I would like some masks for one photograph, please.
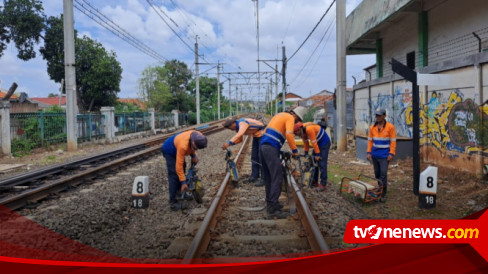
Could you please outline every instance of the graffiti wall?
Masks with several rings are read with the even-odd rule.
[[[412,100],[411,91],[411,84],[405,81],[399,81],[394,83],[394,90],[392,93],[390,84],[382,85],[371,87],[371,97],[369,97],[369,89],[365,89],[357,90],[355,94],[355,102],[356,134],[362,136],[367,136],[368,134],[369,127],[374,121],[374,111],[379,108],[384,108],[387,112],[387,120],[395,125],[398,137],[412,138],[412,132],[411,113],[411,104]]]
[[[368,135],[368,130],[370,125],[371,119],[371,115],[369,109],[369,93],[368,88],[364,88],[355,91],[354,101],[355,129],[355,134],[363,137]]]
[[[420,142],[423,160],[439,166],[453,167],[476,173],[480,173],[482,166],[488,164],[488,64],[484,64],[481,73],[481,78],[477,78],[473,66],[444,72],[443,73],[451,76],[451,87],[437,90],[432,87],[426,87],[426,92],[422,86],[420,93]],[[387,112],[387,120],[394,124],[399,138],[409,139],[413,137],[412,90],[410,82],[403,80],[362,88],[355,91],[355,100],[356,136],[367,137],[370,125],[374,122],[374,111],[378,108],[384,108]],[[475,88],[477,79],[482,79],[481,88]],[[484,94],[479,94],[481,89]]]
[[[475,95],[472,89],[455,89],[446,91],[434,91],[429,94],[429,99],[428,103],[423,105],[422,117],[422,121],[420,129],[421,137],[427,137],[421,139],[421,145],[427,145],[432,147],[443,153],[447,153],[450,158],[459,157],[456,153],[465,153],[469,155],[476,153],[482,153],[485,157],[488,156],[488,151],[486,147],[488,143],[488,113],[486,108],[480,107],[479,103],[475,101],[478,96]]]

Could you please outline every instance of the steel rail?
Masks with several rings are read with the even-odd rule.
[[[83,180],[96,177],[98,173],[107,173],[129,162],[134,161],[140,158],[147,157],[153,154],[159,153],[161,147],[157,146],[152,146],[133,154],[102,165],[97,167],[90,168],[77,174],[56,180],[26,191],[0,199],[0,203],[12,210],[15,210],[24,206],[30,203],[33,203],[48,196],[52,193],[62,191],[72,186],[79,185],[81,180]],[[201,131],[204,135],[209,135],[224,129],[225,128],[216,126]]]
[[[65,163],[58,164],[36,170],[18,175],[16,175],[0,181],[0,192],[2,189],[7,190],[15,186],[20,186],[54,175],[61,173],[67,170],[73,170],[78,168],[83,165],[87,165],[111,158],[115,157],[119,157],[124,154],[131,153],[135,151],[139,151],[147,147],[158,145],[164,142],[169,137],[177,133],[196,128],[196,126],[165,134],[161,136],[130,146],[106,152]],[[209,123],[213,125],[201,130],[202,133],[210,133],[219,128],[219,126],[214,124],[221,122],[221,119],[220,121]]]
[[[191,244],[184,257],[182,263],[187,264],[191,264],[193,260],[200,257],[206,251],[211,239],[210,236],[210,229],[216,225],[217,220],[217,216],[219,215],[226,198],[227,194],[230,190],[229,184],[228,184],[230,176],[230,171],[228,171],[213,201],[204,219]],[[246,136],[238,153],[234,159],[234,163],[238,164],[237,163],[246,144],[249,139],[249,136]]]
[[[298,212],[301,217],[300,219],[305,230],[307,235],[307,238],[312,249],[312,251],[320,251],[325,254],[329,249],[316,222],[300,189],[293,177],[290,174],[289,178],[290,178],[289,182],[291,185],[295,199],[298,203],[297,204]]]

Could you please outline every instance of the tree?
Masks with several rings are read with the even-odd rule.
[[[36,57],[34,46],[40,42],[41,34],[44,27],[45,16],[43,12],[42,2],[39,0],[4,0],[4,7],[0,6],[0,57],[2,57],[3,53],[6,49],[8,44],[13,41],[18,51],[17,57],[22,60],[26,61]]]
[[[161,112],[168,112],[175,109],[185,112],[195,109],[195,104],[194,100],[187,91],[188,83],[191,78],[191,73],[186,64],[177,60],[166,61],[164,66],[148,67],[143,71],[140,79],[139,80],[139,94],[147,102],[149,107],[152,107]]]
[[[86,36],[77,39],[75,31],[75,52],[76,74],[76,83],[78,104],[80,110],[97,110],[102,106],[114,106],[117,98],[117,94],[120,90],[120,85],[122,70],[119,62],[117,61],[115,51],[107,52],[103,46],[98,42],[93,40]],[[64,62],[63,22],[62,17],[49,17],[46,26],[44,47],[40,49],[41,54],[48,64],[48,74],[52,80],[58,83],[65,77]]]

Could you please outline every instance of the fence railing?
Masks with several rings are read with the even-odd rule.
[[[115,119],[116,135],[122,135],[139,132],[149,130],[151,129],[150,120],[150,114],[146,112],[134,112],[132,113],[115,113]]]
[[[36,112],[34,113],[14,113],[10,114],[10,133],[12,141],[27,141],[33,144],[34,147],[38,147],[53,144],[66,142],[67,137],[66,122],[66,113],[62,112]],[[82,142],[105,138],[104,129],[107,123],[105,115],[98,113],[86,113],[77,115],[77,124],[78,142]],[[116,135],[122,135],[151,130],[151,117],[150,113],[144,112],[135,112],[133,113],[119,113],[115,114],[115,121]],[[155,128],[158,129],[170,128],[175,126],[175,122],[173,114],[167,113],[155,113]],[[180,125],[185,125],[185,113],[180,113],[178,119]]]

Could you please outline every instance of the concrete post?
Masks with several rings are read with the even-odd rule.
[[[175,128],[178,128],[179,126],[179,114],[178,110],[172,110],[171,113],[173,114],[174,118],[174,124]]]
[[[115,138],[115,122],[114,111],[114,107],[102,107],[100,111],[103,116],[104,114],[105,120],[104,126],[105,124],[104,130],[105,138],[108,143],[113,143]]]
[[[66,98],[67,142],[67,147],[68,151],[77,151],[77,118],[78,110],[76,100],[76,82],[75,59],[74,29],[73,0],[63,0],[63,9],[64,19],[63,23],[64,33],[64,51],[65,79],[67,99]]]
[[[10,156],[11,154],[11,146],[10,125],[10,110],[11,104],[7,101],[0,101],[0,117],[1,139],[1,143],[2,153],[5,155]]]
[[[347,149],[346,113],[347,111],[346,102],[346,50],[345,27],[346,20],[345,16],[346,12],[346,0],[338,0],[336,3],[336,31],[337,37],[336,41],[337,59],[336,67],[337,65],[336,98],[336,102],[337,124],[334,125],[337,130],[337,150],[344,153]]]
[[[155,112],[154,108],[149,108],[148,111],[150,115],[150,120],[151,130],[152,134],[156,134],[155,123]]]

